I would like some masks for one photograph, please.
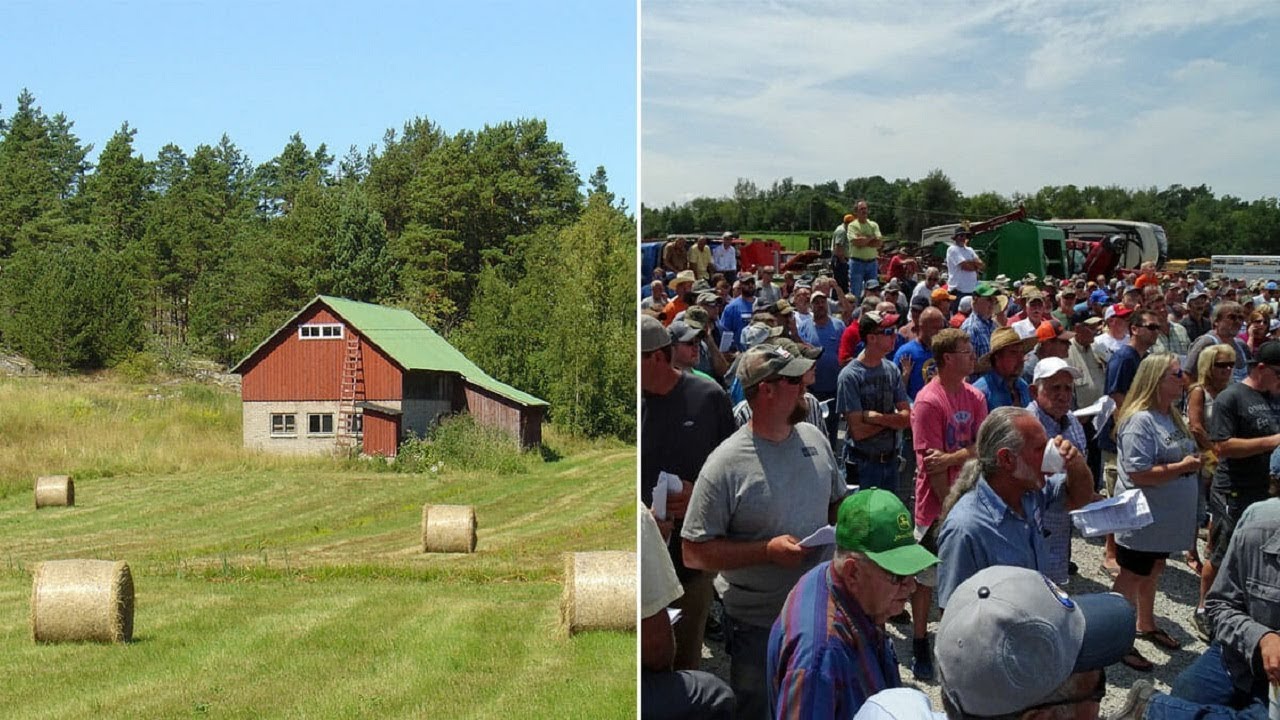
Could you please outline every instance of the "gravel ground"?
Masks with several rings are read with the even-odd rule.
[[[1147,641],[1137,640],[1138,650],[1156,666],[1152,672],[1139,673],[1120,663],[1107,668],[1108,692],[1102,703],[1102,715],[1106,717],[1119,708],[1128,690],[1136,679],[1145,678],[1154,682],[1158,690],[1166,692],[1177,675],[1205,650],[1206,646],[1194,633],[1190,618],[1198,599],[1199,579],[1178,556],[1170,559],[1160,580],[1155,602],[1155,612],[1159,626],[1184,645],[1179,651],[1167,651]],[[1084,594],[1111,590],[1111,580],[1100,568],[1103,556],[1102,539],[1092,540],[1074,537],[1071,559],[1079,565],[1080,574],[1072,577],[1065,588],[1069,594]],[[938,682],[916,681],[909,669],[911,654],[910,627],[890,624],[889,628],[901,665],[901,674],[905,685],[923,690],[931,697],[935,710],[942,711]],[[702,668],[728,680],[729,660],[721,643],[708,641],[704,646]],[[931,636],[937,630],[936,607],[930,627]]]

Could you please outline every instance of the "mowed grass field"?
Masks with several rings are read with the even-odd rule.
[[[591,632],[568,638],[557,631],[563,552],[634,548],[635,449],[619,443],[589,443],[547,434],[552,462],[530,458],[527,472],[499,476],[449,467],[438,473],[402,474],[363,460],[279,458],[241,450],[238,396],[199,385],[146,386],[100,379],[0,379],[0,678],[0,718],[361,718],[442,717],[631,718],[635,716],[635,635]],[[66,558],[122,559],[130,564],[137,590],[133,643],[36,645],[30,631],[31,568],[40,561]],[[419,551],[422,504],[474,504],[480,526],[474,555],[425,555]],[[76,507],[34,510],[32,487],[36,474],[71,473],[76,481]]]

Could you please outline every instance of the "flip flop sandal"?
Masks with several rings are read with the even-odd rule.
[[[1113,579],[1117,579],[1120,573],[1119,567],[1113,568],[1107,567],[1105,563],[1099,565],[1099,572]]]
[[[1139,672],[1150,672],[1154,669],[1154,664],[1143,656],[1136,648],[1132,648],[1122,657],[1121,662],[1128,667]]]
[[[1147,631],[1141,631],[1136,633],[1137,638],[1145,640],[1168,650],[1181,650],[1182,644],[1162,629],[1158,629]]]

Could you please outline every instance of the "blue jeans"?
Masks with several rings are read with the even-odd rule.
[[[866,281],[878,278],[878,262],[874,260],[862,260],[850,258],[849,263],[849,292],[861,298],[863,290],[863,285]]]
[[[896,453],[888,462],[879,462],[859,456],[855,451],[846,450],[846,485],[858,485],[860,489],[879,488],[897,494],[899,482],[899,471]]]
[[[723,617],[726,640],[726,650],[731,655],[730,676],[730,686],[734,694],[736,707],[734,716],[736,720],[768,720],[773,716],[768,701],[768,688],[771,681],[767,676],[768,645],[771,628],[760,627],[740,621],[727,614]]]
[[[1145,715],[1146,720],[1265,720],[1268,716],[1266,683],[1256,684],[1253,693],[1243,693],[1236,689],[1224,664],[1220,645],[1214,643],[1196,660],[1173,681],[1171,695],[1159,693],[1151,697]]]

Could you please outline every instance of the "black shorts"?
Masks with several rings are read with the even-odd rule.
[[[1224,562],[1230,541],[1236,526],[1238,518],[1230,513],[1213,512],[1212,519],[1208,540],[1209,551],[1208,556],[1208,562],[1219,569]]]
[[[1117,543],[1116,552],[1117,563],[1121,568],[1141,577],[1149,577],[1157,561],[1168,558],[1168,553],[1160,553],[1135,550],[1127,548]]]

